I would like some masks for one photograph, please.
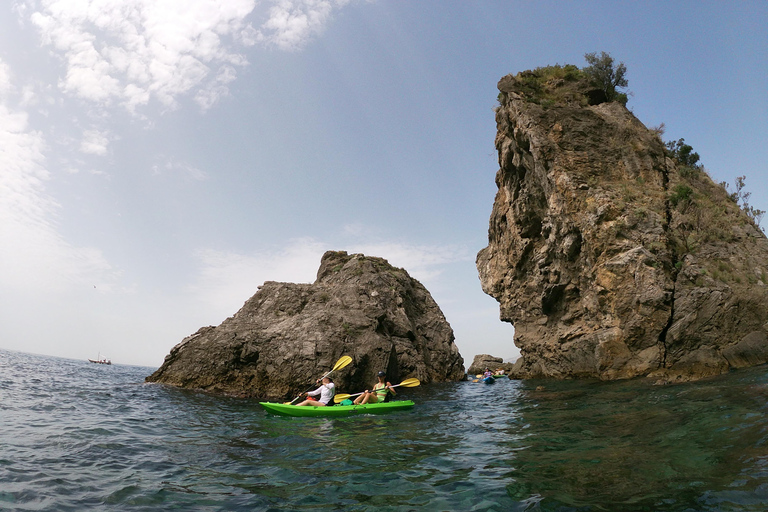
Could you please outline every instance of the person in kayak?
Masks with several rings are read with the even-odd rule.
[[[390,382],[386,381],[386,376],[385,372],[381,371],[377,373],[378,382],[373,387],[372,391],[367,390],[354,401],[355,405],[370,403],[381,403],[385,401],[388,393],[396,394],[396,393]]]
[[[333,398],[335,394],[335,386],[331,378],[326,376],[322,378],[322,384],[315,390],[307,392],[307,400],[297,404],[297,406],[327,406],[333,403]],[[319,399],[313,398],[319,396]],[[319,379],[317,383],[321,383]]]

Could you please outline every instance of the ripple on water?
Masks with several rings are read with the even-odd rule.
[[[272,417],[253,401],[224,398],[141,383],[153,369],[102,365],[0,351],[0,509],[25,510],[162,510],[174,508],[180,510],[507,510],[596,511],[600,510],[719,511],[768,509],[768,421],[767,417],[768,373],[763,366],[700,383],[656,388],[641,381],[605,383],[582,381],[554,382],[497,381],[493,386],[469,382],[408,388],[399,395],[418,402],[411,412],[333,419]]]

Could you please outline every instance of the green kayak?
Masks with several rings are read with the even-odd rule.
[[[413,401],[408,400],[381,403],[353,405],[313,406],[299,406],[287,404],[260,402],[260,405],[269,412],[278,415],[300,417],[340,417],[358,414],[375,414],[410,409],[415,405]]]

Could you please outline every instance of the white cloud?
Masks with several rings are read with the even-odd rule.
[[[264,41],[283,50],[293,50],[300,49],[306,42],[311,37],[322,32],[325,26],[331,17],[333,10],[348,4],[350,0],[278,0],[269,11],[269,19],[261,25],[262,30],[260,34]]]
[[[80,145],[80,151],[84,153],[102,156],[107,154],[109,142],[109,137],[107,132],[101,132],[97,130],[86,130],[83,135],[83,138]]]
[[[189,93],[203,109],[208,109],[228,93],[228,85],[236,78],[237,68],[248,64],[242,50],[257,43],[285,50],[298,50],[312,37],[321,33],[334,11],[348,4],[350,0],[269,0],[265,20],[255,30],[250,20],[260,0],[20,0],[15,9],[23,18],[28,18],[39,31],[44,44],[51,46],[64,62],[65,70],[57,85],[63,92],[107,107],[117,102],[132,113],[154,99],[169,108],[174,108],[180,96]]]
[[[193,90],[217,92],[208,96],[206,106],[226,92],[226,86],[236,67],[244,65],[247,59],[232,49],[235,45],[246,46],[254,43],[253,29],[245,19],[257,5],[255,0],[44,0],[38,4],[27,0],[21,13],[30,12],[30,19],[40,32],[44,43],[52,46],[63,57],[67,71],[58,86],[66,93],[104,105],[119,102],[131,111],[154,98],[169,107],[174,107],[178,96]]]
[[[228,94],[228,84],[236,79],[236,70],[231,66],[222,66],[215,80],[208,83],[206,87],[199,90],[195,96],[195,100],[202,109],[206,110],[210,108],[222,98]]]

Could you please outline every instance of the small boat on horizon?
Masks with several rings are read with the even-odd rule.
[[[98,358],[96,360],[90,359],[88,359],[89,362],[99,364],[103,364],[110,365],[112,364],[110,360],[104,357],[105,358],[102,358],[99,352]]]

